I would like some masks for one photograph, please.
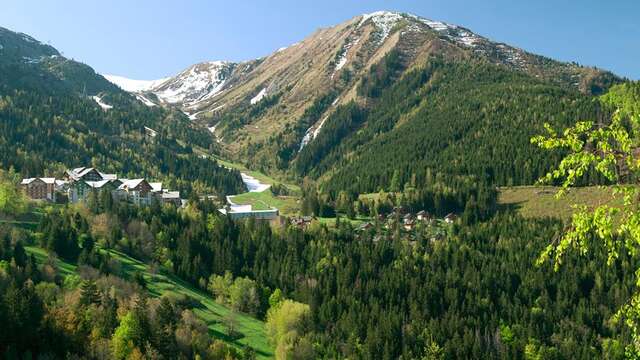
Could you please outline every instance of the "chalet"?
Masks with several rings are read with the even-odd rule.
[[[160,195],[162,204],[172,204],[176,206],[182,206],[182,198],[181,200],[180,195],[179,191],[163,191]]]
[[[444,221],[447,223],[452,223],[456,221],[458,217],[457,215],[453,213],[449,213],[444,217]]]
[[[414,222],[414,218],[412,214],[411,213],[407,213],[407,214],[403,216],[403,223],[405,224],[409,223]]]
[[[142,179],[121,179],[122,184],[118,187],[117,192],[119,198],[128,200],[136,205],[150,205],[152,200],[152,192],[153,188],[145,179],[141,178]]]
[[[33,199],[41,200],[45,200],[53,202],[57,201],[56,200],[55,187],[56,178],[29,178],[22,180],[21,185],[26,195]]]
[[[416,215],[416,219],[419,221],[430,221],[432,218],[432,216],[427,212],[423,210],[420,210]]]
[[[409,231],[413,230],[416,224],[415,220],[411,219],[409,220],[405,220],[403,225],[405,230],[408,231]]]

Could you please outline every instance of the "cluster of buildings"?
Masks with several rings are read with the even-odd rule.
[[[419,211],[414,214],[408,211],[403,207],[395,207],[392,212],[386,215],[386,216],[382,214],[378,215],[377,219],[380,223],[384,223],[386,229],[392,228],[398,221],[406,231],[413,231],[417,225],[421,223],[426,224],[432,224],[436,219],[433,215],[423,210]],[[458,217],[455,213],[448,213],[443,219],[444,222],[450,224],[456,221]],[[357,230],[362,231],[368,230],[374,226],[370,221],[365,223],[361,224]]]
[[[167,203],[181,206],[183,202],[178,191],[171,191],[162,188],[162,182],[148,182],[145,178],[133,179],[119,179],[116,174],[107,174],[91,167],[81,167],[67,170],[62,179],[50,178],[28,178],[22,180],[21,185],[26,195],[33,199],[55,202],[63,202],[67,201],[72,203],[83,202],[94,192],[109,191],[114,199],[131,203],[142,206],[149,205],[156,199],[162,203]]]

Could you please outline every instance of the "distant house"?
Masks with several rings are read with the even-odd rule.
[[[314,218],[311,216],[303,216],[301,217],[294,217],[289,220],[291,224],[300,228],[304,228],[311,224]]]
[[[182,200],[180,197],[180,192],[178,191],[165,191],[161,193],[161,202],[165,204],[172,204],[176,206],[181,206],[182,204]]]
[[[458,217],[457,215],[453,213],[449,213],[444,217],[444,221],[447,223],[452,223],[456,221]]]
[[[420,210],[416,215],[416,219],[419,221],[428,221],[432,219],[431,215],[427,212],[423,210]]]
[[[157,135],[157,131],[153,129],[146,126],[144,126],[145,134],[147,136],[152,137],[150,138],[155,138]]]
[[[415,221],[412,219],[408,220],[405,220],[403,225],[405,230],[408,231],[410,231],[414,229],[415,225]]]
[[[122,183],[117,189],[120,198],[124,198],[136,205],[150,205],[152,201],[152,192],[153,188],[145,179],[141,178],[142,179],[121,179]]]
[[[407,213],[407,209],[403,206],[397,206],[393,208],[393,213],[400,214],[398,215],[403,215]]]
[[[414,218],[412,214],[411,213],[407,213],[407,214],[403,216],[403,223],[405,224],[414,222]]]
[[[56,180],[55,178],[29,178],[21,180],[21,185],[26,195],[33,199],[41,200],[45,200],[55,202],[56,198],[55,192]]]

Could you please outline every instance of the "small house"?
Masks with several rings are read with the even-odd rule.
[[[452,223],[456,221],[458,217],[457,215],[453,213],[449,213],[444,217],[444,221],[447,223]]]
[[[414,229],[416,222],[412,219],[410,220],[405,221],[403,225],[405,230],[408,231],[410,231]]]
[[[180,192],[178,191],[163,191],[161,194],[161,202],[164,204],[171,204],[177,206],[181,206],[182,204],[182,200],[180,197]]]
[[[427,212],[423,210],[420,210],[416,215],[417,220],[420,221],[428,221],[432,219],[431,215]]]

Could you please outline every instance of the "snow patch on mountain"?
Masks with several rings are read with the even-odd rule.
[[[219,61],[214,61],[194,65],[183,71],[179,74],[150,89],[160,100],[166,103],[173,104],[179,103],[186,106],[192,106],[199,102],[210,98],[221,92],[226,82],[228,75],[235,65],[234,63]]]
[[[252,105],[256,104],[262,100],[267,94],[267,88],[265,87],[254,97],[250,100],[250,104]]]
[[[336,63],[334,71],[331,76],[331,79],[333,79],[336,73],[346,65],[348,59],[347,58],[349,50],[355,45],[357,45],[360,39],[359,38],[354,41],[348,42],[342,47],[340,54]]]
[[[135,94],[135,97],[145,105],[149,107],[153,107],[157,105],[141,94]]]
[[[247,174],[243,173],[241,173],[241,177],[243,181],[247,187],[250,193],[251,192],[261,192],[267,190],[271,185],[260,182],[259,180]]]
[[[370,19],[374,22],[375,26],[381,31],[381,38],[378,40],[380,44],[387,38],[393,28],[403,17],[400,13],[385,11],[380,11],[363,15],[358,25],[359,28]]]
[[[105,111],[109,110],[113,108],[114,107],[103,102],[101,97],[97,96],[92,96],[92,99]]]
[[[128,92],[136,92],[149,91],[170,79],[168,78],[164,78],[156,80],[135,80],[120,76],[115,75],[103,74],[102,76],[110,82],[116,85],[122,89]]]
[[[372,20],[381,33],[381,37],[379,41],[381,43],[387,38],[393,28],[401,19],[406,18],[415,20],[425,25],[431,29],[440,33],[444,36],[462,45],[470,47],[475,47],[483,38],[461,27],[443,22],[431,20],[410,14],[403,14],[395,12],[382,11],[362,15],[358,27],[364,25],[368,20]],[[409,26],[407,30],[414,31],[418,29],[414,26]]]
[[[317,128],[315,125],[307,129],[303,138],[301,141],[298,152],[302,151],[303,148],[310,142],[316,138],[319,134],[321,129],[325,123],[329,116],[327,114],[321,121],[318,125]]]

